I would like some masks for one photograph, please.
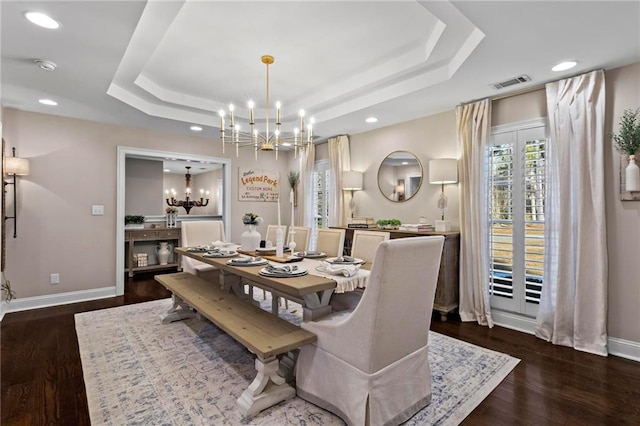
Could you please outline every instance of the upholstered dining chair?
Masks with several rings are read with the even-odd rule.
[[[276,245],[276,232],[278,228],[278,225],[268,225],[267,228],[264,240],[267,241],[271,241],[274,248]],[[287,237],[287,232],[288,226],[286,225],[281,225],[281,227],[283,231],[283,244],[286,243],[288,236]]]
[[[346,231],[343,229],[318,228],[315,250],[322,252],[331,257],[342,256],[343,254]]]
[[[215,220],[200,220],[196,221],[181,221],[181,245],[184,247],[193,247],[203,245],[209,245],[213,242],[218,241],[225,241],[224,225],[223,221]],[[219,269],[212,266],[184,256],[182,256],[182,265],[183,271],[196,275],[204,279],[215,282],[219,282]]]
[[[405,421],[430,403],[432,386],[428,355],[428,332],[430,324],[441,255],[444,239],[443,235],[397,239],[382,242],[377,248],[367,287],[360,302],[354,310],[334,313],[317,321],[302,322],[301,327],[317,335],[317,342],[301,347],[296,365],[296,384],[298,396],[339,416],[349,425],[396,425]]]
[[[311,232],[311,228],[307,227],[298,226],[294,226],[293,228],[295,232],[293,235],[293,240],[296,244],[295,251],[305,251],[308,249]],[[289,234],[288,241],[291,241],[291,234]]]
[[[361,259],[367,262],[373,262],[377,246],[382,242],[390,239],[390,232],[372,231],[354,230],[351,251],[351,256]]]

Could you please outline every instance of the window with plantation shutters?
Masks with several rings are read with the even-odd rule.
[[[327,228],[329,225],[329,207],[331,200],[330,188],[331,176],[329,164],[328,160],[320,160],[315,163],[312,181],[313,186],[312,205],[313,218],[310,242],[310,247],[315,249],[318,228]]]
[[[533,316],[537,315],[537,307],[544,282],[543,276],[544,252],[546,128],[543,120],[538,120],[513,126],[501,126],[493,129],[491,143],[486,150],[488,197],[487,203],[489,211],[489,285],[492,307]]]

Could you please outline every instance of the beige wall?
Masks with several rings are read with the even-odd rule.
[[[455,111],[449,111],[443,113],[356,135],[350,136],[351,162],[351,169],[364,172],[364,190],[355,192],[354,197],[357,204],[357,211],[359,216],[372,216],[377,219],[386,218],[396,218],[405,223],[418,223],[421,216],[426,217],[431,223],[441,217],[436,203],[440,195],[441,186],[428,184],[428,160],[439,158],[458,158],[455,128]],[[378,171],[382,162],[388,154],[398,150],[405,150],[413,153],[421,163],[423,171],[423,181],[421,187],[415,196],[404,202],[399,203],[391,201],[378,188]],[[454,227],[459,230],[459,194],[458,185],[445,185],[445,193],[449,200],[445,218],[451,220]]]
[[[8,109],[3,110],[3,133],[8,146],[15,146],[22,157],[31,160],[31,174],[21,179],[19,197],[19,226],[17,239],[7,238],[7,257],[6,278],[10,280],[18,298],[46,295],[115,286],[116,226],[116,192],[117,146],[122,146],[216,157],[222,157],[219,141],[193,136],[186,136]],[[287,157],[276,162],[271,154],[259,155],[259,163],[255,161],[251,150],[242,150],[238,159],[227,150],[227,155],[232,159],[231,232],[230,240],[238,241],[244,228],[241,222],[242,213],[252,211],[259,213],[266,221],[258,230],[264,234],[267,223],[277,223],[276,203],[256,202],[239,202],[237,195],[238,167],[256,167],[280,171],[281,178],[285,178],[288,171]],[[91,216],[91,206],[95,204],[105,205],[104,216]],[[50,273],[60,273],[60,285],[49,285]],[[289,221],[289,211],[283,211],[283,221]],[[282,196],[286,197],[287,193],[285,184]]]
[[[160,197],[163,192],[163,184],[162,180],[163,172],[163,166],[161,161],[152,161],[134,158],[127,158],[125,170],[125,215],[158,215],[163,214],[162,201]]]
[[[640,278],[638,265],[640,261],[640,201],[620,201],[620,155],[610,141],[605,152],[605,191],[607,223],[607,235],[609,267],[608,333],[612,336],[640,343]],[[605,132],[617,131],[620,118],[625,109],[636,109],[640,107],[640,63],[605,72],[606,86],[606,107]]]

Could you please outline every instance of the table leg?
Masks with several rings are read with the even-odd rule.
[[[305,321],[312,321],[331,314],[333,308],[328,303],[333,292],[333,288],[315,293],[308,294],[304,296],[303,319]]]

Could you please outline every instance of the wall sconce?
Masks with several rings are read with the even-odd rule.
[[[445,221],[444,213],[447,206],[447,198],[444,192],[444,184],[458,183],[457,159],[444,158],[442,159],[429,160],[429,184],[441,184],[441,194],[436,207],[441,211],[441,220],[435,220],[435,230],[438,232],[446,232],[451,230],[450,221]]]
[[[351,212],[351,217],[355,217],[356,209],[356,204],[354,198],[354,191],[361,190],[363,189],[363,173],[356,171],[345,171],[342,175],[342,190],[351,190],[351,199],[349,202],[349,208]]]
[[[13,237],[17,239],[17,193],[16,176],[27,176],[30,170],[29,165],[29,161],[26,159],[19,158],[15,156],[15,147],[12,148],[12,157],[5,157],[5,174],[12,177],[11,181],[8,182],[3,180],[3,188],[6,193],[6,185],[13,185],[13,216],[5,216],[3,220],[14,219],[14,232]]]

